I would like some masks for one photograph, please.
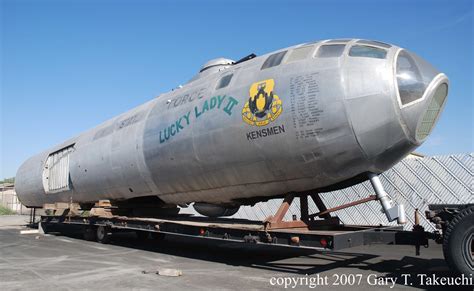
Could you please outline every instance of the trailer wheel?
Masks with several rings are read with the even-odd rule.
[[[94,226],[85,226],[83,230],[83,236],[85,240],[90,241],[95,241],[96,239],[96,230]]]
[[[96,235],[97,241],[101,243],[106,244],[110,241],[111,232],[110,227],[104,226],[98,226],[96,231]]]
[[[470,207],[463,210],[454,217],[448,224],[444,234],[443,245],[443,250],[444,256],[450,268],[460,273],[467,275],[474,274],[474,238],[474,207]]]

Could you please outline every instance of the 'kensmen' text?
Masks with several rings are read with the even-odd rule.
[[[273,135],[277,135],[278,134],[286,132],[283,124],[258,130],[249,132],[246,135],[248,141]]]

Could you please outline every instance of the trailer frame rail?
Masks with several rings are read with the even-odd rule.
[[[66,225],[73,225],[88,228],[104,227],[111,231],[136,231],[193,237],[198,238],[281,246],[302,247],[328,251],[334,251],[362,245],[381,244],[427,246],[431,233],[412,231],[404,231],[401,226],[372,226],[332,224],[315,226],[312,230],[295,228],[281,229],[265,229],[265,225],[260,221],[224,218],[216,219],[210,219],[201,217],[183,216],[160,218],[99,217],[65,216],[50,216],[46,215],[41,217],[40,223],[44,229],[51,229],[51,226]]]

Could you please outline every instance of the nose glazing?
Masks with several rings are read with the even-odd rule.
[[[448,92],[448,80],[446,76],[438,71],[433,66],[416,55],[405,50],[401,50],[397,56],[396,63],[396,71],[397,95],[403,122],[410,140],[414,143],[419,145],[427,138],[434,126],[444,106],[446,97]]]
[[[405,51],[401,51],[399,55],[397,60],[396,75],[397,80],[400,99],[402,106],[408,104],[421,98],[428,84],[423,80],[420,70],[417,65],[414,59]]]
[[[435,122],[436,122],[441,111],[444,103],[447,96],[448,91],[448,87],[447,83],[440,83],[436,88],[432,99],[427,108],[418,122],[416,131],[415,136],[417,141],[421,141],[425,140],[430,133],[434,126]]]

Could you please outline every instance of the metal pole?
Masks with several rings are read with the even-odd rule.
[[[332,208],[310,215],[311,218],[318,216],[321,217],[330,213],[336,211],[350,207],[354,206],[371,201],[376,200],[376,196],[374,195],[370,195],[369,197],[365,198],[355,201],[345,204]]]
[[[376,194],[377,198],[380,202],[382,206],[384,212],[387,218],[391,222],[397,219],[398,224],[406,224],[406,219],[405,212],[403,204],[397,205],[392,206],[392,201],[388,195],[385,191],[381,182],[378,175],[369,172],[368,176]]]
[[[306,195],[302,195],[304,196],[300,196],[300,215],[301,213],[300,219],[303,221],[308,221],[309,212],[308,207],[308,196]]]
[[[316,205],[317,206],[320,213],[326,211],[327,211],[327,207],[325,205],[323,201],[319,195],[319,193],[314,193],[310,195]],[[325,219],[330,219],[331,217],[330,213],[327,213],[322,216],[321,217]]]

